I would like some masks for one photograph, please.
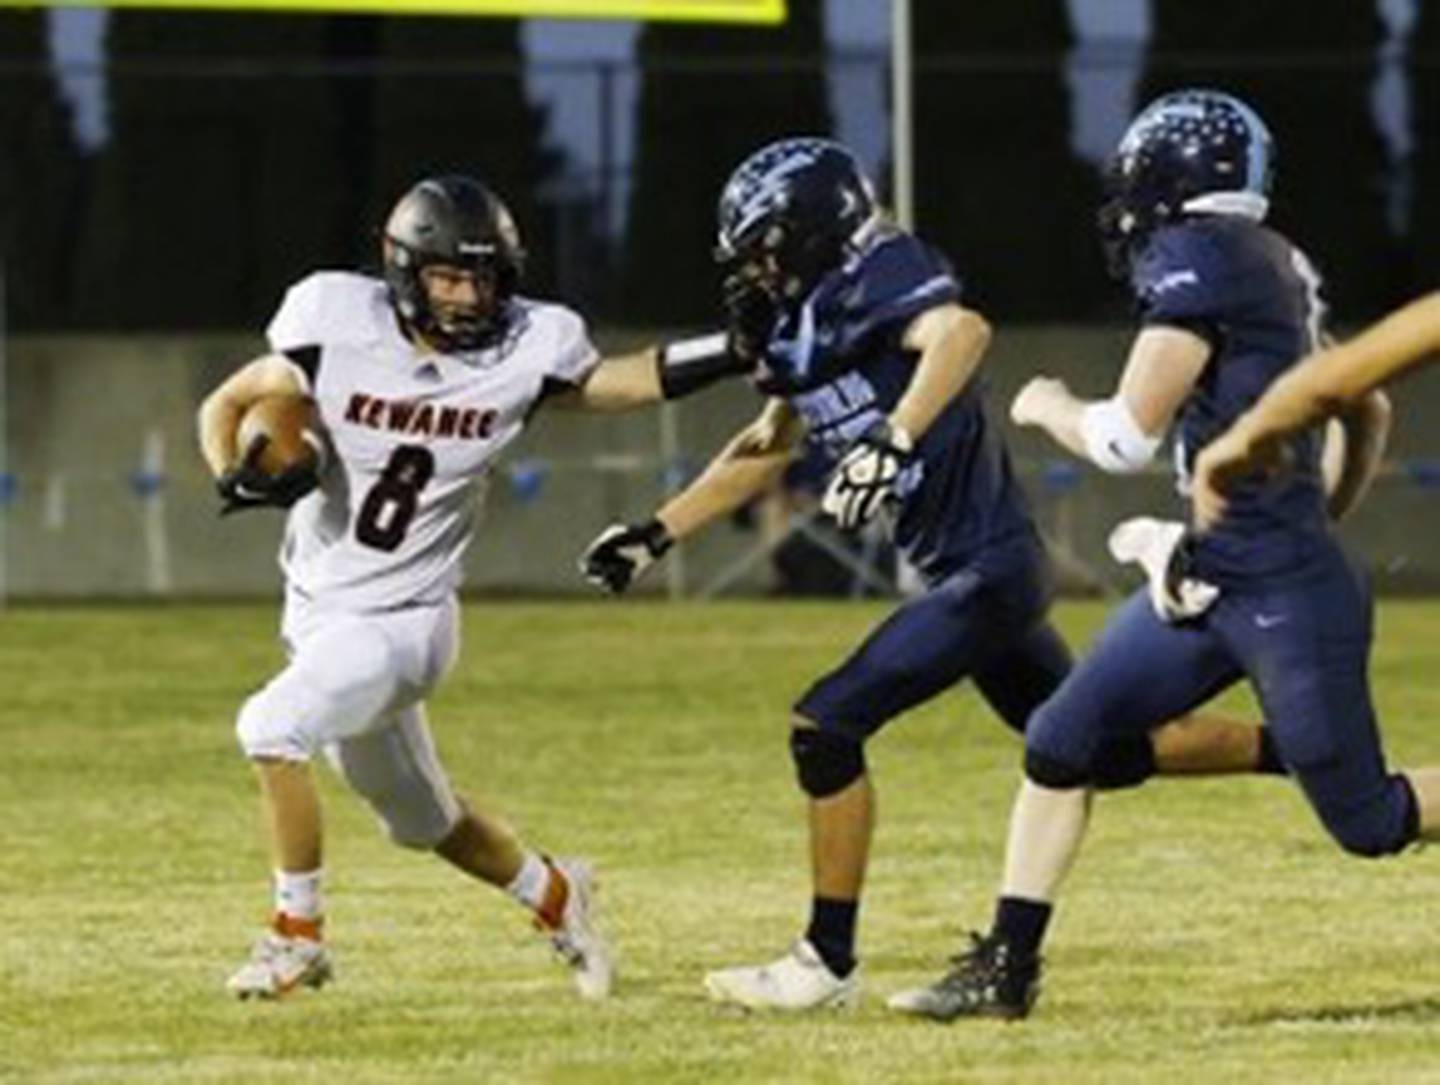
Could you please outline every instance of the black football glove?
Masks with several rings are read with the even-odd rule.
[[[775,301],[751,273],[742,268],[727,274],[722,283],[722,303],[726,319],[726,331],[729,350],[736,358],[752,367],[762,359],[778,317],[778,309]]]
[[[258,462],[270,438],[261,433],[254,438],[239,463],[217,479],[217,491],[222,501],[221,516],[262,506],[288,508],[315,489],[319,480],[315,464],[297,464],[274,476],[265,473],[259,469]]]
[[[901,473],[909,460],[913,445],[908,435],[887,421],[882,421],[865,432],[843,457],[832,475],[821,502],[822,511],[834,518],[841,530],[855,530],[869,523],[886,505],[899,503],[895,488]]]
[[[665,526],[657,518],[640,525],[613,524],[605,529],[586,549],[579,562],[580,571],[588,581],[611,594],[622,594],[650,566],[673,546],[674,541]]]

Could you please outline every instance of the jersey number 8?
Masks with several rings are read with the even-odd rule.
[[[379,479],[368,492],[361,506],[355,529],[356,537],[364,545],[390,553],[398,548],[417,510],[420,492],[434,475],[435,464],[433,454],[425,447],[413,445],[398,446],[386,464]]]

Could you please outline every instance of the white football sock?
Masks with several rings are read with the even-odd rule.
[[[1022,784],[1012,811],[1007,848],[1002,895],[1050,903],[1079,851],[1088,819],[1091,792],[1082,788],[1059,790],[1042,787],[1027,779]]]
[[[275,901],[276,911],[298,919],[313,920],[320,918],[322,914],[321,887],[323,870],[318,869],[307,872],[291,872],[276,870],[274,875]]]
[[[537,854],[527,851],[518,872],[515,877],[505,888],[506,893],[533,911],[539,909],[544,900],[550,876],[550,868]]]

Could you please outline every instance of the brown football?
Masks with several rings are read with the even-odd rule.
[[[242,416],[237,433],[237,450],[242,457],[258,435],[265,434],[269,439],[256,465],[267,475],[278,475],[297,465],[312,464],[318,469],[321,465],[318,413],[312,398],[295,395],[269,395],[255,401]]]

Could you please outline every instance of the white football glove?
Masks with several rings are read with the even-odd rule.
[[[821,502],[822,511],[833,518],[842,530],[853,531],[867,524],[888,504],[899,503],[895,487],[913,448],[913,442],[903,430],[887,422],[881,422],[861,436],[840,461],[832,475]]]
[[[622,594],[651,565],[670,549],[674,541],[665,526],[656,518],[638,525],[613,524],[600,533],[586,549],[579,561],[580,572],[589,582],[611,594]]]
[[[1220,589],[1214,585],[1186,574],[1183,546],[1187,528],[1182,522],[1139,517],[1124,521],[1115,527],[1108,540],[1109,551],[1117,562],[1139,564],[1146,575],[1152,609],[1161,620],[1171,624],[1196,618],[1209,609],[1220,595]]]

